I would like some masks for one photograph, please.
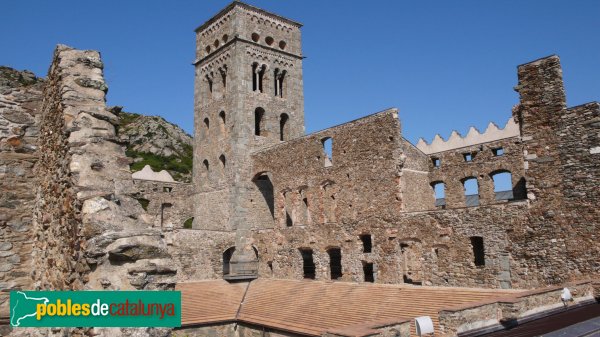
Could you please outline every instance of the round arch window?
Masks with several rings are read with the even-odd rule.
[[[279,42],[279,48],[283,50],[286,48],[286,42],[282,40],[282,41]]]
[[[255,33],[254,32],[251,36],[251,37],[254,42],[258,42],[260,38],[259,34]]]
[[[274,42],[274,39],[270,36],[269,36],[265,38],[265,43],[266,41],[267,45],[271,46]]]

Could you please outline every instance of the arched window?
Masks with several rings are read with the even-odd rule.
[[[209,92],[212,93],[213,91],[213,81],[212,76],[206,75],[206,79],[208,84]]]
[[[223,155],[220,155],[219,160],[222,166],[223,171],[226,167],[226,159],[225,155],[221,154]]]
[[[333,165],[332,150],[332,145],[333,141],[331,137],[326,137],[321,140],[325,156],[324,159],[324,165],[325,167],[329,167]]]
[[[479,195],[477,178],[473,177],[467,177],[462,180],[463,185],[465,194],[465,204],[467,207],[472,206],[479,206]]]
[[[252,66],[252,91],[257,91],[258,89],[258,63],[253,63]]]
[[[207,116],[203,121],[207,132],[208,132],[210,125],[209,119]]]
[[[279,97],[283,98],[284,96],[283,94],[284,90],[284,86],[285,76],[287,72],[284,70],[279,74],[278,83],[278,88],[277,92],[279,96]]]
[[[284,211],[285,225],[287,227],[291,227],[293,226],[292,203],[291,192],[286,190],[283,194],[284,209],[282,210]]]
[[[283,85],[286,73],[285,69],[282,71],[278,68],[277,67],[274,71],[274,93],[276,97],[283,97]]]
[[[224,111],[222,111],[219,113],[220,127],[221,134],[225,134],[226,132],[226,115]]]
[[[445,208],[446,203],[445,196],[445,183],[441,182],[442,181],[439,181],[431,183],[432,189],[433,187],[435,202],[435,206],[438,207]]]
[[[287,141],[289,138],[288,123],[289,117],[286,113],[282,113],[280,116],[280,140],[283,141]]]
[[[336,247],[327,250],[327,252],[329,256],[330,264],[329,262],[330,268],[330,276],[331,280],[335,280],[339,279],[343,276],[341,260],[341,249]]]
[[[255,135],[260,136],[265,136],[265,128],[264,117],[265,111],[264,109],[259,107],[255,109],[255,114],[254,112],[255,120]]]
[[[194,217],[193,217],[186,219],[183,225],[183,228],[187,229],[191,229],[193,225],[193,223]]]
[[[206,158],[203,162],[203,164],[207,173],[209,170],[209,163],[207,159]]]
[[[306,279],[315,279],[315,270],[316,270],[314,261],[313,256],[313,250],[309,248],[300,248],[299,250],[301,254],[303,262],[303,278]]]
[[[269,176],[267,172],[263,172],[256,175],[253,181],[256,186],[261,193],[263,197],[265,204],[264,204],[269,210],[272,218],[274,218],[274,196],[273,185]]]
[[[509,200],[513,199],[512,176],[511,172],[503,170],[497,171],[492,173],[491,175],[494,185],[495,200]]]
[[[221,76],[223,85],[223,89],[226,89],[227,85],[227,65],[223,65],[222,67],[219,67],[219,71]],[[225,90],[224,91],[225,93]]]
[[[258,89],[262,94],[263,90],[263,81],[266,70],[266,65],[262,65],[259,69],[258,74]]]
[[[223,254],[223,276],[229,275],[230,273],[230,261],[234,252],[235,252],[235,247],[231,247],[224,251]]]

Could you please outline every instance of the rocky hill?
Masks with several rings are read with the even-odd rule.
[[[145,165],[150,165],[154,171],[168,170],[176,181],[191,182],[193,154],[192,137],[179,127],[158,116],[147,116],[134,113],[121,111],[121,107],[115,107],[120,117],[120,124],[118,128],[118,134],[122,141],[128,143],[126,154],[134,160],[131,166],[132,172],[140,171]]]

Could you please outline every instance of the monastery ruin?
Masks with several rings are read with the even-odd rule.
[[[132,175],[117,128],[120,109],[105,106],[107,86],[99,53],[58,45],[46,79],[0,86],[0,257],[0,317],[8,317],[8,291],[20,289],[174,289],[183,291],[183,325],[181,329],[70,329],[68,335],[141,336],[415,336],[415,317],[431,316],[436,336],[485,335],[560,312],[596,306],[600,290],[600,102],[567,107],[559,56],[550,56],[517,66],[519,103],[506,116],[506,125],[490,124],[482,133],[472,127],[465,137],[455,132],[446,140],[437,135],[431,142],[420,140],[415,146],[403,137],[398,110],[393,108],[310,134],[305,135],[301,35],[302,24],[236,0],[196,29],[193,183],[176,182],[167,172],[153,172],[150,166]],[[12,334],[51,336],[68,332],[13,329]],[[499,175],[510,176],[512,190],[499,190],[495,183]],[[566,286],[575,300],[564,304],[560,297]],[[466,193],[466,185],[475,186],[476,193]]]

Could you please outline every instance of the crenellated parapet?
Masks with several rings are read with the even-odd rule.
[[[423,138],[420,138],[416,146],[420,150],[426,154],[430,154],[485,143],[502,139],[514,137],[520,135],[519,126],[511,117],[507,122],[504,128],[500,129],[497,125],[492,122],[489,123],[486,129],[483,133],[479,132],[475,127],[470,127],[470,128],[466,136],[462,136],[457,131],[453,131],[447,141],[445,140],[437,133],[433,140],[429,145]]]

